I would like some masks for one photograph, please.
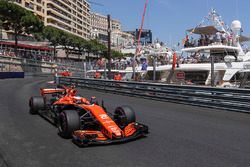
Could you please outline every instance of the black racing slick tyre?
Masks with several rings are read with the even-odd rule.
[[[65,110],[61,112],[59,116],[59,126],[58,124],[59,134],[64,138],[70,138],[72,137],[72,133],[76,130],[79,130],[80,128],[80,118],[78,112],[74,110]]]
[[[122,107],[117,107],[115,111],[115,116],[117,124],[122,128],[126,127],[129,124],[136,121],[136,118],[135,113],[131,107],[127,106],[120,106]]]
[[[39,110],[41,110],[45,108],[45,102],[43,97],[39,96],[34,96],[36,97],[31,97],[29,101],[30,110],[30,114],[37,114]]]

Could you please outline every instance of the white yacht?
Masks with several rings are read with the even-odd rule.
[[[188,30],[189,33],[183,41],[184,48],[179,52],[175,52],[178,56],[173,56],[174,51],[165,47],[161,47],[158,43],[155,47],[149,46],[145,46],[141,49],[143,56],[138,57],[139,62],[140,65],[135,68],[136,76],[137,80],[154,80],[158,82],[177,84],[208,85],[224,87],[243,87],[250,79],[250,54],[247,49],[242,49],[242,43],[245,42],[250,41],[250,38],[241,35],[242,30],[240,21],[236,20],[233,21],[230,27],[226,26],[221,17],[213,8],[206,17],[202,20],[201,24]],[[131,66],[123,70],[112,70],[113,73],[120,72],[122,75],[124,80],[132,80],[133,69]],[[148,63],[147,69],[142,70],[142,65],[146,60]],[[100,68],[98,71],[103,73],[108,71]],[[163,59],[159,57],[164,57],[165,62],[159,62]],[[87,71],[93,74],[96,70]],[[209,22],[209,24],[205,26],[205,22]]]
[[[183,41],[184,47],[181,52],[177,57],[177,60],[171,60],[174,64],[162,65],[156,66],[156,80],[160,80],[169,83],[189,84],[200,85],[208,85],[226,87],[243,87],[248,79],[248,72],[250,72],[250,52],[242,49],[242,42],[250,41],[250,39],[241,35],[242,30],[240,21],[236,20],[232,21],[231,28],[226,27],[224,23],[221,19],[221,16],[217,14],[215,10],[212,10],[207,17],[203,17],[212,23],[211,25],[205,26],[201,24],[191,29],[187,30],[189,33]],[[153,66],[147,68],[147,73],[150,74],[153,70]]]

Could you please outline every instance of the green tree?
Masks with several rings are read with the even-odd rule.
[[[104,44],[100,43],[97,39],[93,39],[89,41],[89,47],[91,48],[90,50],[93,54],[98,55],[100,54],[105,55],[106,51],[107,53],[107,48]]]
[[[124,58],[125,56],[125,55],[118,51],[112,50],[111,51],[111,56],[112,54],[111,58]]]
[[[8,30],[12,30],[14,32],[15,44],[15,54],[17,54],[18,35],[23,34],[30,34],[38,32],[41,32],[43,28],[43,24],[41,20],[31,12],[17,5],[10,1],[2,0],[0,0],[0,18],[3,22],[3,25],[4,29]]]
[[[50,26],[46,26],[44,29],[42,35],[43,33],[43,37],[47,39],[53,47],[54,54],[52,55],[54,55],[54,59],[57,59],[56,52],[56,47],[59,45],[60,41],[60,37],[61,37],[60,35],[62,30],[60,30],[56,28]]]
[[[59,44],[60,42],[60,45],[62,45],[64,49],[66,54],[66,58],[69,59],[69,57],[70,49],[74,49],[74,47],[73,43],[75,35],[73,35],[67,32],[63,31],[59,31],[60,40]]]
[[[90,41],[86,41],[85,46],[84,47],[88,55],[87,56],[87,60],[91,60],[90,59],[89,57],[91,52],[92,52],[93,48],[93,44],[91,40]]]
[[[76,48],[78,50],[79,56],[79,61],[80,59],[81,54],[85,51],[87,43],[88,42],[84,39],[80,37],[76,36],[73,40],[73,48]]]

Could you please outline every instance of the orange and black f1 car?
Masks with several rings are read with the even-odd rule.
[[[130,141],[145,136],[148,132],[148,126],[136,122],[136,118],[135,113],[130,107],[126,106],[117,107],[113,114],[109,113],[104,106],[103,102],[100,106],[93,96],[89,102],[85,97],[77,96],[77,92],[75,88],[61,87],[63,88],[49,88],[40,90],[41,96],[31,97],[29,101],[30,111],[31,114],[39,114],[56,125],[57,125],[60,135],[65,138],[69,138],[73,137],[73,142],[80,146],[84,146],[93,145],[115,143]]]

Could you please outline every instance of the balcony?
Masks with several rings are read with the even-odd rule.
[[[54,14],[50,11],[47,11],[48,18],[49,17],[56,19],[60,22],[62,22],[67,25],[71,24],[71,21],[64,19]]]

